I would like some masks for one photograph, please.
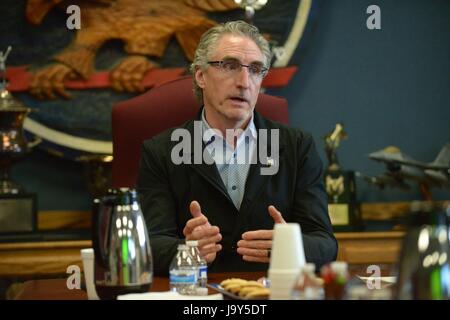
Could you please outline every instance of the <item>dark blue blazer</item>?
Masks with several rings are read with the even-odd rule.
[[[311,136],[305,132],[265,119],[255,111],[254,120],[256,129],[279,129],[280,144],[278,172],[274,175],[261,175],[260,169],[267,166],[267,159],[262,159],[251,165],[240,210],[235,207],[225,188],[215,164],[193,164],[194,145],[191,149],[191,164],[175,165],[171,160],[172,149],[179,141],[171,141],[171,134],[176,128],[169,129],[143,143],[137,187],[150,238],[153,257],[155,274],[167,275],[171,261],[177,250],[177,245],[184,242],[183,229],[187,221],[192,218],[189,209],[190,202],[196,200],[200,203],[203,214],[207,216],[211,224],[219,227],[223,238],[221,242],[223,248],[209,267],[209,272],[248,271],[267,271],[268,264],[242,261],[242,256],[236,252],[237,243],[245,231],[273,228],[274,223],[268,212],[268,206],[273,205],[280,211],[287,222],[296,222],[300,224],[303,238],[306,260],[315,263],[317,268],[335,259],[337,254],[337,242],[333,234],[327,208],[327,197],[323,183],[323,166]],[[194,137],[194,120],[185,123],[180,127],[187,129]],[[267,150],[271,150],[271,139],[267,138]]]

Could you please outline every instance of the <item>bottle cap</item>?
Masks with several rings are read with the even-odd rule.
[[[335,272],[339,274],[344,274],[346,273],[348,269],[348,265],[346,262],[340,261],[335,261],[331,263],[331,269]]]
[[[189,246],[198,246],[198,241],[196,240],[186,240],[186,245]]]

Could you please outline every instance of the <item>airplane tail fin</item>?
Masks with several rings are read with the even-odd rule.
[[[444,145],[434,161],[431,163],[432,165],[443,166],[450,166],[450,143],[448,143]]]

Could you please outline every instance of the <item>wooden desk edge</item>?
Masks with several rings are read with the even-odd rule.
[[[72,240],[70,241],[57,241],[35,242],[4,243],[0,243],[0,254],[2,251],[25,250],[31,250],[38,249],[36,250],[55,249],[67,249],[71,248],[76,249],[88,248],[92,247],[92,240]],[[406,232],[400,231],[390,231],[386,232],[343,232],[335,233],[336,240],[346,240],[369,239],[384,239],[388,238],[397,239],[403,238]]]
[[[77,249],[88,248],[92,247],[92,240],[70,240],[68,241],[57,241],[35,242],[28,242],[6,243],[0,243],[0,251],[19,250],[48,249],[64,249],[73,248]],[[334,234],[337,240],[356,239],[384,239],[388,238],[397,239],[403,238],[406,232],[400,231],[384,231],[382,232],[337,232]]]

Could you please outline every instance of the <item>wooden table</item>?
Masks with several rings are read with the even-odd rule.
[[[87,300],[87,295],[85,291],[81,289],[68,289],[66,283],[66,279],[47,279],[43,280],[33,280],[25,282],[21,292],[16,296],[15,300]],[[208,279],[209,283],[219,283],[224,280],[230,278],[242,278],[248,280],[255,280],[266,275],[265,272],[236,272],[234,273],[212,273],[208,275]],[[169,290],[169,282],[168,278],[162,277],[154,277],[150,291],[160,292]],[[215,293],[210,290],[210,294]]]
[[[26,281],[21,290],[15,298],[15,300],[87,300],[87,295],[85,291],[81,289],[68,289],[66,283],[66,279],[54,279],[34,280]],[[234,278],[240,278],[248,280],[258,280],[259,278],[267,276],[266,272],[229,272],[227,273],[212,273],[208,274],[208,283],[219,283],[225,279]],[[169,291],[169,279],[166,277],[154,277],[150,291],[157,292]],[[349,273],[352,278],[356,277],[356,275],[364,276],[368,276],[371,274],[366,274],[367,265],[349,265]],[[380,265],[381,269],[381,276],[391,276],[393,271],[392,265]],[[209,294],[218,293],[213,290],[209,289]]]

